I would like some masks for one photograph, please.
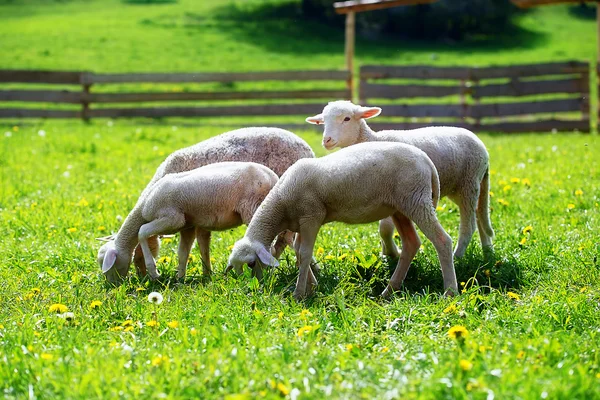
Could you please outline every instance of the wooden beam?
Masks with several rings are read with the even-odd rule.
[[[362,12],[383,9],[394,7],[412,5],[433,3],[439,0],[354,0],[352,1],[337,2],[333,4],[336,13],[341,14],[346,14],[352,12]]]
[[[545,5],[554,5],[572,3],[594,2],[598,2],[598,0],[512,0],[510,1],[518,7],[524,9]]]
[[[351,92],[351,99],[354,100],[353,96],[354,92],[353,90],[354,76],[354,66],[353,59],[354,61],[355,38],[355,12],[350,12],[346,14],[345,39],[345,48],[346,70],[349,71],[349,76],[347,82],[347,87]]]

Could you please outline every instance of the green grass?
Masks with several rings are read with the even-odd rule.
[[[299,304],[290,297],[296,277],[293,252],[285,252],[280,268],[268,274],[262,286],[245,275],[237,279],[222,274],[232,244],[243,235],[244,227],[214,235],[212,246],[215,274],[210,282],[203,279],[196,249],[185,285],[174,285],[177,239],[163,245],[159,267],[165,279],[157,283],[139,282],[135,277],[119,288],[107,287],[96,263],[97,237],[116,231],[160,162],[172,151],[222,132],[223,128],[190,125],[190,121],[96,120],[87,125],[79,122],[0,121],[0,387],[5,398],[107,398],[283,398],[354,398],[600,398],[600,266],[597,260],[600,249],[600,137],[574,134],[480,135],[490,151],[492,170],[492,220],[496,233],[496,263],[484,264],[477,238],[455,267],[464,292],[453,298],[442,298],[442,279],[433,247],[426,239],[411,268],[403,291],[389,303],[377,299],[395,265],[380,257],[376,224],[357,226],[334,224],[323,227],[317,242],[317,256],[323,267],[315,297]],[[0,1],[0,68],[87,69],[102,72],[149,71],[231,71],[343,67],[343,31],[311,22],[304,31],[295,25],[288,2],[192,1],[148,5],[111,1]],[[424,63],[466,65],[593,58],[596,46],[595,23],[568,12],[566,7],[545,7],[520,17],[515,35],[454,44],[405,42],[359,38],[357,63]],[[438,217],[453,239],[457,239],[458,207],[444,198]],[[76,318],[69,324],[48,310],[55,303],[65,304]],[[321,156],[320,136],[309,130],[299,133]],[[470,334],[463,342],[447,335],[453,326],[464,326]],[[166,300],[156,308],[146,300],[151,291],[161,291]],[[236,124],[246,119],[214,119],[221,124]],[[117,328],[129,319],[133,324],[132,332]],[[269,17],[276,2],[280,18]],[[103,302],[98,309],[89,308],[94,299]],[[154,312],[160,326],[149,327]]]

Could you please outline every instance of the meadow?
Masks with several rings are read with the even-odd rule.
[[[496,233],[494,262],[484,262],[476,235],[464,259],[454,261],[461,291],[457,297],[443,297],[442,279],[433,245],[425,239],[410,271],[404,288],[391,302],[378,299],[395,265],[381,257],[376,224],[353,226],[332,223],[321,230],[314,253],[323,267],[315,296],[302,303],[291,298],[296,276],[294,253],[286,249],[280,267],[268,273],[261,284],[246,274],[238,278],[222,274],[232,245],[244,233],[244,227],[213,235],[214,276],[209,280],[202,278],[198,251],[193,250],[185,284],[175,283],[177,237],[164,240],[158,267],[164,277],[158,282],[141,281],[134,275],[118,288],[107,286],[95,261],[100,237],[116,231],[162,160],[174,150],[221,133],[223,127],[182,120],[97,120],[87,124],[77,121],[0,120],[0,387],[5,398],[292,398],[528,398],[600,399],[600,220],[600,141],[598,136],[573,133],[501,135],[490,132],[478,133],[490,152],[492,222]],[[184,1],[153,4],[91,1],[40,2],[29,1],[0,1],[0,32],[1,68],[52,68],[128,71],[260,70],[305,67],[342,68],[342,31],[310,23],[303,37],[287,18],[269,17],[268,6],[289,8],[284,1]],[[453,44],[380,41],[363,37],[358,40],[358,62],[426,63],[455,64],[483,65],[497,62],[590,59],[596,46],[594,21],[579,18],[566,7],[551,7],[529,12],[518,19],[520,35],[515,43],[508,38]],[[440,221],[455,241],[457,237],[457,206],[444,198],[437,209]],[[308,129],[296,131],[321,157],[320,135]],[[148,302],[150,292],[160,292],[165,300],[159,305]],[[243,23],[235,16],[250,14],[264,17]],[[564,29],[579,37],[571,42]]]

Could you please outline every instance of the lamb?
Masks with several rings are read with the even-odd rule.
[[[438,171],[440,183],[440,197],[447,196],[458,205],[460,212],[460,222],[458,242],[454,251],[454,258],[463,256],[477,226],[484,254],[487,257],[493,254],[493,240],[494,234],[489,215],[489,156],[485,146],[477,136],[468,130],[455,127],[430,127],[404,131],[390,130],[374,132],[364,120],[378,116],[382,110],[377,107],[362,107],[347,101],[336,101],[328,104],[322,113],[306,119],[309,123],[325,125],[322,144],[328,150],[338,147],[342,148],[363,142],[382,141],[405,143],[421,149],[430,157]],[[382,241],[383,254],[398,258],[398,252],[393,240],[394,226],[390,219],[380,221],[380,234]]]
[[[244,265],[273,265],[275,261],[267,249],[274,237],[280,232],[287,229],[298,233],[294,243],[299,269],[299,274],[294,295],[299,300],[309,295],[318,281],[309,267],[317,234],[323,224],[334,221],[356,224],[373,222],[391,216],[402,238],[402,252],[396,268],[387,287],[382,295],[387,297],[400,288],[411,262],[420,246],[420,240],[411,221],[415,223],[435,246],[440,261],[446,293],[458,290],[453,264],[452,241],[437,219],[435,210],[439,197],[439,179],[434,165],[424,152],[406,144],[381,142],[357,144],[321,158],[300,160],[286,171],[258,209],[247,229],[245,236],[236,243],[229,258],[227,269],[241,273]]]
[[[265,165],[279,176],[298,160],[302,158],[313,158],[314,154],[310,146],[303,140],[291,132],[279,128],[259,127],[250,127],[230,131],[174,152],[160,165],[144,191],[149,191],[157,181],[169,173],[183,172],[209,164],[227,161],[254,162]],[[292,234],[289,232],[279,236],[273,248],[274,253],[277,258],[292,239]],[[141,276],[146,275],[145,260],[140,246],[135,249],[134,264]],[[150,237],[148,241],[152,254],[156,257],[159,251],[158,237]],[[127,248],[130,244],[116,242],[114,246]],[[105,239],[115,239],[115,237],[106,237]]]
[[[205,274],[210,274],[211,270],[209,246],[211,231],[225,230],[249,223],[255,211],[278,180],[277,175],[267,167],[253,162],[224,162],[212,164],[186,172],[167,174],[142,193],[136,205],[125,221],[114,241],[105,244],[99,251],[98,261],[108,281],[115,283],[128,272],[134,250],[139,241],[144,256],[146,268],[151,278],[155,279],[159,276],[148,239],[160,234],[170,234],[179,232],[181,236],[178,251],[179,263],[177,277],[182,280],[185,276],[187,261],[195,237],[200,249]]]

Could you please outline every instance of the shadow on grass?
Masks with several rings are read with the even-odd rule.
[[[344,24],[337,26],[307,19],[302,14],[300,2],[295,2],[246,4],[242,3],[232,3],[216,8],[211,17],[219,23],[215,25],[222,28],[222,34],[231,36],[236,40],[249,42],[273,52],[303,54],[342,53],[344,46]],[[387,58],[392,56],[389,49],[430,53],[435,52],[491,52],[513,48],[533,48],[543,44],[546,39],[545,35],[512,25],[497,35],[473,35],[461,42],[410,40],[387,36],[378,38],[367,39],[359,33],[357,43],[357,53],[367,57]],[[188,18],[202,19],[206,16],[187,14]]]
[[[581,4],[576,6],[572,6],[568,8],[568,13],[572,16],[582,20],[596,20],[597,17],[596,12],[596,7],[583,3]]]

